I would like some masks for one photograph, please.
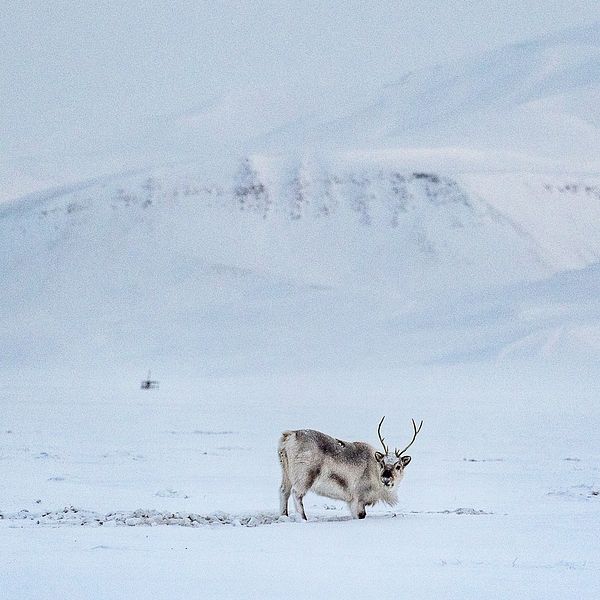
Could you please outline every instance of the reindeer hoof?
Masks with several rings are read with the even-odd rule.
[[[366,516],[366,512],[362,512],[358,514],[358,519],[364,519]]]

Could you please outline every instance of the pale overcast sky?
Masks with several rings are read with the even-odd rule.
[[[534,37],[574,25],[600,20],[600,3],[596,0],[484,0],[462,1],[435,0],[283,1],[228,2],[123,0],[114,2],[89,0],[17,1],[2,2],[0,22],[0,158],[43,151],[62,150],[81,139],[115,135],[135,119],[192,109],[230,89],[277,86],[292,89],[297,96],[325,87],[362,93],[400,77],[403,72],[459,56]]]

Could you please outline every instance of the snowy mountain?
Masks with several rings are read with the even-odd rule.
[[[60,363],[83,360],[87,365],[111,360],[134,364],[160,360],[192,363],[201,355],[203,368],[212,371],[381,361],[405,362],[447,359],[463,355],[508,356],[506,347],[535,332],[545,339],[548,315],[522,316],[514,313],[515,292],[505,290],[596,264],[600,251],[600,177],[540,174],[465,174],[454,176],[331,160],[328,164],[296,164],[260,155],[242,160],[225,181],[184,166],[96,182],[55,194],[39,195],[5,205],[0,211],[2,227],[2,344],[8,364],[34,363],[41,359]],[[598,335],[591,329],[590,344],[598,352]],[[597,304],[593,303],[587,318],[597,319]]]
[[[582,325],[576,279],[571,279],[569,310],[548,301],[547,312],[523,315],[514,305],[531,301],[529,286],[581,268],[581,278],[595,277],[600,251],[600,174],[592,169],[600,155],[596,102],[600,87],[600,24],[412,73],[387,88],[379,100],[341,118],[301,118],[264,137],[267,112],[286,118],[275,106],[286,99],[254,94],[255,108],[249,113],[240,97],[224,105],[217,100],[177,119],[178,127],[206,130],[206,152],[192,161],[87,180],[5,202],[0,209],[2,264],[1,342],[7,364],[34,364],[39,360],[96,362],[116,359],[138,365],[154,358],[193,363],[198,355],[209,371],[353,362],[456,360],[460,357],[507,357],[517,348],[537,356],[562,327],[561,339],[583,339],[581,355],[599,352],[597,302],[592,298]],[[227,140],[240,130],[237,152],[219,150],[215,142],[224,121]]]
[[[301,124],[273,135],[274,145],[299,138],[302,145],[331,145],[346,148],[402,148],[406,147],[468,149],[491,152],[486,167],[494,170],[506,168],[505,164],[498,165],[499,153],[506,153],[519,163],[529,162],[528,166],[555,163],[578,171],[588,169],[598,171],[600,151],[600,22],[585,27],[575,28],[537,40],[508,46],[474,57],[469,57],[406,74],[396,82],[386,86],[379,98],[342,118]]]
[[[522,170],[599,171],[600,75],[600,21],[540,38],[399,74],[381,90],[378,85],[365,86],[361,72],[338,88],[328,87],[324,81],[292,81],[281,77],[273,81],[260,78],[190,103],[185,109],[159,111],[128,119],[113,109],[120,122],[116,138],[99,131],[83,149],[76,144],[62,145],[60,151],[18,153],[0,159],[0,201],[53,186],[74,185],[79,181],[126,170],[138,170],[174,162],[223,161],[228,157],[254,153],[303,156],[307,153],[351,153],[355,156],[388,156],[398,166],[415,157],[414,170]],[[85,141],[77,129],[77,140]]]

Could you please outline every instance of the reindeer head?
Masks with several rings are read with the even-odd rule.
[[[375,457],[380,468],[380,478],[383,485],[387,487],[392,487],[403,479],[404,469],[411,461],[411,456],[403,456],[404,452],[412,445],[421,429],[423,422],[422,420],[418,428],[413,418],[412,421],[414,433],[411,442],[402,450],[395,449],[393,453],[389,453],[389,448],[384,444],[384,439],[381,435],[381,428],[385,415],[381,420],[378,427],[378,435],[384,449],[385,453],[375,451]]]

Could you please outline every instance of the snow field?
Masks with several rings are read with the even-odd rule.
[[[71,383],[55,374],[56,385],[41,389],[37,381],[2,387],[4,412],[0,444],[0,466],[3,470],[3,496],[0,505],[0,583],[3,598],[10,600],[77,598],[234,598],[320,597],[340,593],[370,593],[376,584],[378,597],[395,598],[400,588],[415,598],[454,597],[521,598],[594,598],[598,592],[600,546],[595,528],[600,512],[598,469],[597,383],[582,369],[549,373],[539,366],[470,365],[399,370],[298,372],[284,375],[192,379],[152,373],[162,381],[159,391],[138,391],[134,374]],[[344,504],[309,494],[305,502],[309,523],[277,517],[279,470],[275,448],[281,429],[314,427],[346,439],[375,442],[378,415],[386,414],[386,440],[399,445],[410,437],[410,417],[425,419],[423,430],[411,451],[413,460],[399,489],[400,502],[396,508],[373,507],[364,521],[352,521]],[[391,561],[393,568],[381,570],[381,561]]]

